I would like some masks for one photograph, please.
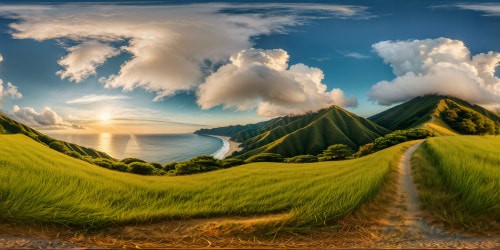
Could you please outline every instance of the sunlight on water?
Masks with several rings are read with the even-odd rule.
[[[121,159],[129,157],[134,157],[149,161],[164,163],[187,160],[200,155],[215,155],[220,157],[222,147],[227,147],[220,139],[212,137],[193,134],[135,134],[137,135],[123,134],[101,133],[99,134],[55,134],[49,135],[55,138],[83,146],[93,148],[105,152],[114,158]]]
[[[113,135],[110,133],[100,133],[98,136],[98,149],[108,153],[109,154],[111,154],[112,150],[112,143]]]

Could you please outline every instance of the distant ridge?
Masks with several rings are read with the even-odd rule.
[[[442,135],[463,134],[450,126],[450,122],[445,119],[446,112],[451,109],[467,111],[472,114],[480,114],[486,121],[490,121],[497,125],[500,120],[500,116],[477,105],[474,105],[455,97],[435,95],[427,95],[418,97],[368,118],[372,121],[391,130],[407,129],[417,127],[427,127]]]
[[[330,145],[339,143],[348,145],[354,149],[390,132],[390,131],[365,118],[360,117],[337,106],[332,107],[314,112],[296,116],[287,116],[275,118],[268,121],[254,124],[232,126],[210,129],[201,129],[195,132],[197,134],[208,134],[229,136],[234,140],[240,142],[243,149],[237,153],[238,157],[244,158],[261,153],[278,153],[285,157],[306,154],[319,154]]]
[[[23,134],[38,142],[46,145],[58,151],[62,152],[66,154],[74,157],[79,155],[84,157],[86,156],[94,158],[102,158],[113,159],[112,157],[105,153],[97,150],[62,141],[52,138],[37,131],[4,115],[0,114],[0,134]]]

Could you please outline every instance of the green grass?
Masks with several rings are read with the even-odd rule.
[[[330,108],[321,110],[317,112],[305,115],[300,118],[273,128],[257,136],[247,140],[242,143],[244,148],[240,157],[245,158],[261,153],[278,153],[285,157],[307,154],[317,155],[329,146],[335,144],[344,144],[349,146],[355,150],[360,146],[373,141],[373,140],[390,132],[390,131],[382,127],[367,119],[360,117],[341,108],[334,106]]]
[[[419,186],[419,195],[425,209],[440,221],[446,222],[455,227],[476,230],[499,230],[500,212],[500,137],[460,136],[451,137],[444,137],[430,138],[417,150],[412,159],[413,171],[416,182]]]
[[[411,142],[396,146],[362,158],[344,161],[303,164],[277,163],[254,163],[228,169],[190,176],[160,177],[147,177],[107,170],[67,156],[42,145],[22,135],[0,135],[0,221],[9,221],[29,223],[58,224],[88,228],[101,228],[115,224],[140,223],[166,219],[222,216],[235,215],[259,215],[287,213],[282,222],[292,228],[297,228],[330,224],[354,211],[362,204],[375,196],[398,161],[402,152],[412,144]]]

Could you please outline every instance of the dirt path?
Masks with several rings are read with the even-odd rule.
[[[392,248],[484,248],[491,249],[500,247],[500,236],[496,236],[479,238],[457,234],[451,234],[429,225],[424,220],[420,206],[416,187],[412,179],[410,161],[412,155],[421,143],[420,142],[408,149],[401,158],[396,176],[397,182],[387,186],[395,189],[382,192],[389,199],[383,198],[373,208],[368,205],[368,216],[362,216],[356,220],[352,218],[339,222],[340,228],[327,228],[307,234],[286,234],[264,237],[255,237],[250,231],[246,234],[232,234],[231,229],[236,225],[244,230],[251,229],[254,222],[279,220],[287,214],[253,217],[232,217],[201,219],[192,219],[177,221],[167,221],[144,225],[132,225],[113,228],[103,231],[90,234],[62,228],[30,227],[22,225],[0,224],[0,248],[61,248],[84,247],[126,247],[156,248],[160,247],[223,248]]]
[[[380,225],[382,233],[378,246],[383,247],[424,248],[492,248],[500,246],[500,240],[498,237],[486,238],[480,238],[451,233],[447,233],[439,227],[428,225],[424,219],[424,212],[420,209],[420,205],[417,188],[412,178],[411,171],[411,157],[422,142],[419,142],[408,149],[402,157],[398,167],[399,178],[398,178],[396,195],[397,199],[390,207],[387,217],[382,221]]]

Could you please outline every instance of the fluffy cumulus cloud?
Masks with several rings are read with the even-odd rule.
[[[198,103],[204,110],[221,104],[225,108],[235,108],[239,110],[247,110],[256,107],[258,115],[269,116],[285,115],[293,113],[298,114],[334,105],[353,107],[357,105],[357,100],[353,98],[346,98],[340,89],[334,89],[328,93],[327,86],[322,83],[324,76],[320,69],[309,67],[303,64],[288,66],[289,55],[286,51],[279,49],[274,50],[246,49],[232,55],[228,64],[222,66],[215,72],[206,78],[205,82],[200,85],[198,93]]]
[[[57,62],[66,69],[55,72],[63,79],[67,78],[72,81],[79,82],[87,78],[88,76],[96,74],[96,68],[104,63],[109,58],[120,53],[118,50],[112,47],[107,44],[96,41],[85,41],[80,44],[67,49],[69,54]]]
[[[8,82],[4,85],[4,83],[2,79],[0,79],[0,100],[1,102],[4,97],[9,97],[12,99],[18,99],[22,98],[22,94],[18,91],[18,88],[14,85],[12,83]],[[0,64],[3,60],[3,57],[4,56],[0,55]]]
[[[40,41],[52,39],[67,39],[78,44],[67,49],[69,53],[58,62],[64,69],[58,72],[61,78],[67,78],[78,83],[96,72],[96,68],[108,59],[121,51],[131,55],[116,74],[101,78],[101,82],[107,87],[118,88],[129,91],[139,87],[157,94],[156,101],[173,94],[178,91],[195,89],[202,80],[205,72],[210,71],[212,66],[225,62],[232,53],[251,47],[251,37],[278,32],[286,32],[286,27],[302,24],[307,18],[329,17],[342,18],[366,18],[365,8],[345,5],[297,4],[265,4],[261,5],[229,4],[219,4],[138,6],[126,5],[91,5],[87,4],[42,6],[45,8],[18,8],[7,5],[0,7],[0,15],[7,15],[18,20],[10,25],[13,37],[20,39],[34,39]]]
[[[71,123],[66,121],[55,112],[51,109],[47,107],[43,108],[41,112],[38,112],[34,109],[30,107],[20,107],[16,105],[12,107],[12,111],[9,115],[10,117],[26,124],[30,126],[38,127],[42,127],[44,129],[61,129],[70,128],[81,129],[84,128],[80,125]]]
[[[406,41],[385,41],[377,43],[372,46],[374,50],[385,62],[391,66],[396,78],[390,81],[381,81],[374,85],[368,97],[382,105],[389,105],[407,100],[414,97],[429,94],[437,94],[454,96],[476,104],[495,109],[500,107],[500,79],[495,76],[495,68],[500,64],[500,54],[496,52],[481,53],[472,56],[469,50],[462,41],[443,38]]]

